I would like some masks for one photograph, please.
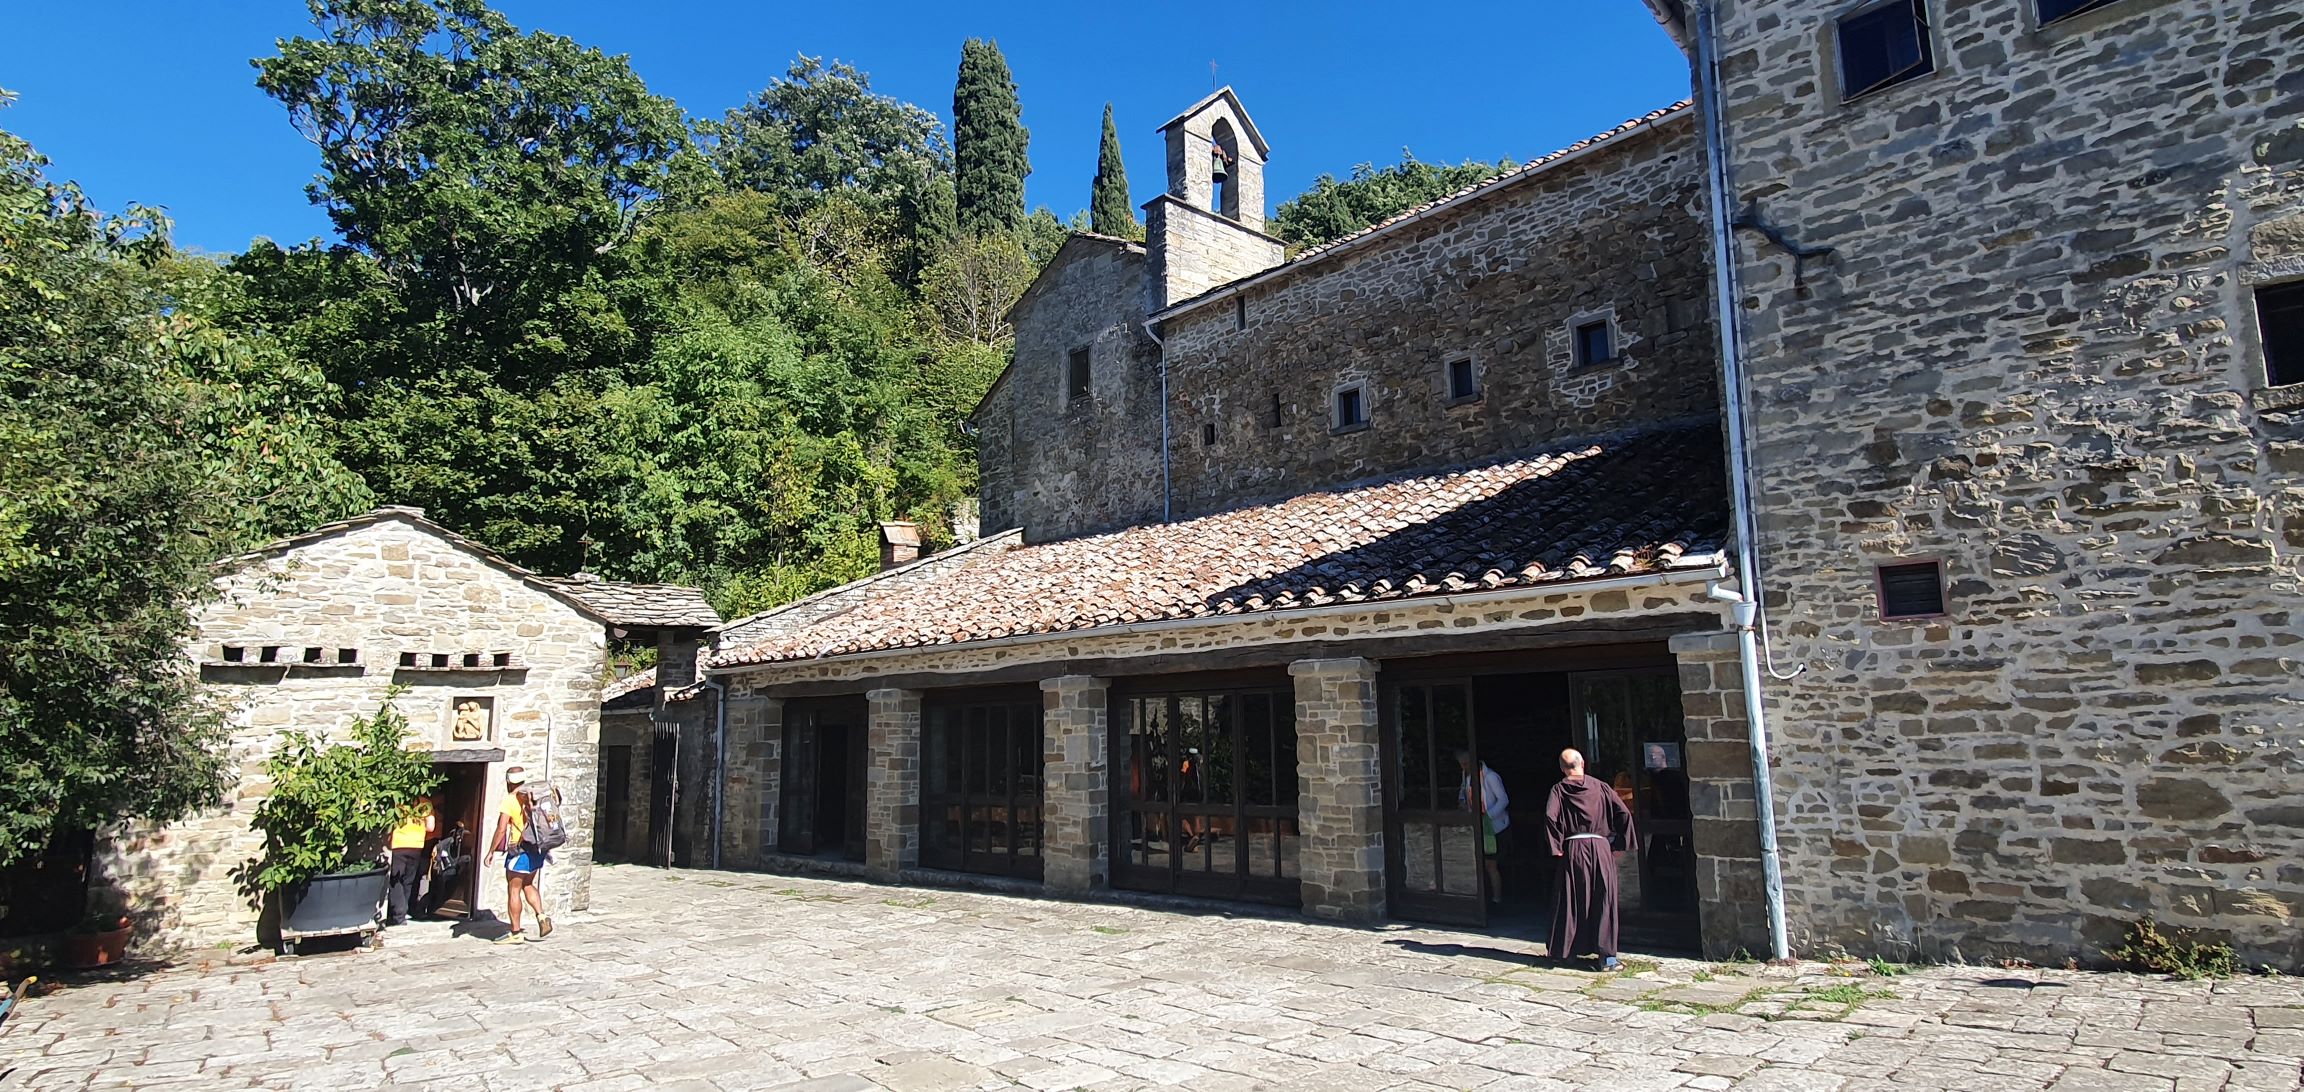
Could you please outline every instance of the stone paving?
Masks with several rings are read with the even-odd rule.
[[[2211,984],[2033,969],[1941,967],[1882,977],[1858,965],[1781,968],[1643,959],[1618,976],[1537,967],[1531,943],[1430,929],[1355,930],[1301,920],[1219,916],[776,876],[603,867],[595,872],[592,913],[565,917],[549,943],[497,947],[433,924],[394,931],[381,951],[166,971],[70,988],[33,1001],[0,1032],[0,1089],[635,1089],[929,1092],[948,1089],[1716,1090],[1933,1088],[1994,1092],[2196,1092],[2298,1089],[2304,1046],[2304,988],[2294,979],[2250,978]]]

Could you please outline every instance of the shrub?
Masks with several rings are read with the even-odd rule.
[[[2239,963],[2234,949],[2226,943],[2202,944],[2193,930],[2164,928],[2148,915],[2130,927],[2122,945],[2106,954],[2124,969],[2138,972],[2167,974],[2182,979],[2227,978],[2239,973]]]
[[[406,749],[407,722],[386,697],[374,715],[353,722],[350,743],[325,745],[305,731],[289,730],[263,767],[272,784],[271,794],[257,807],[251,824],[265,835],[264,855],[252,865],[253,886],[268,893],[299,886],[318,876],[361,871],[378,865],[377,837],[411,815],[418,800],[440,783],[427,754]]]

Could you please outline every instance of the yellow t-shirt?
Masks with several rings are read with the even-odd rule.
[[[394,829],[391,836],[390,849],[422,849],[433,824],[433,813],[429,801],[420,802],[417,809],[408,820]]]
[[[500,806],[500,813],[508,820],[505,843],[507,852],[516,852],[524,834],[525,824],[525,816],[519,790],[514,790],[506,793]]]

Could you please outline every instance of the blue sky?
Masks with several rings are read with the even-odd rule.
[[[1405,147],[1426,161],[1535,157],[1687,94],[1686,65],[1637,0],[1481,0],[1432,9],[1413,3],[1338,0],[1332,3],[1161,6],[1108,4],[742,3],[731,0],[656,0],[640,5],[579,0],[499,0],[498,7],[523,28],[549,30],[630,59],[647,83],[694,115],[717,116],[781,74],[796,53],[838,57],[869,72],[877,89],[947,116],[961,41],[968,36],[996,37],[1016,74],[1032,146],[1028,199],[1066,216],[1086,205],[1102,107],[1113,101],[1135,199],[1141,203],[1163,186],[1155,127],[1211,90],[1211,75],[1234,86],[1274,150],[1266,187],[1275,206],[1326,172],[1343,176],[1357,162],[1393,163]],[[273,40],[309,30],[305,9],[297,0],[82,0],[16,5],[0,43],[0,85],[22,96],[0,114],[0,125],[27,138],[108,210],[135,200],[168,208],[183,246],[235,252],[259,235],[293,242],[329,232],[325,217],[302,193],[317,165],[317,153],[289,128],[283,109],[255,89],[249,59],[273,52]]]

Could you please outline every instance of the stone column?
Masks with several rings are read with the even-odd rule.
[[[775,844],[782,734],[782,699],[752,694],[731,685],[726,713],[728,760],[725,812],[722,821],[722,867],[741,870],[758,867],[762,854]]]
[[[1045,886],[1052,892],[1077,893],[1105,887],[1109,872],[1108,681],[1090,676],[1063,676],[1042,681],[1044,745],[1043,854]]]
[[[1765,956],[1769,940],[1748,729],[1736,635],[1726,632],[1697,632],[1672,637],[1669,647],[1677,659],[1686,739],[1684,759],[1689,782],[1702,943],[1707,958],[1727,958],[1739,951]]]
[[[867,693],[868,706],[865,862],[868,875],[884,881],[894,880],[900,870],[917,866],[922,714],[922,695],[918,690],[876,689]]]
[[[1385,917],[1385,882],[1376,663],[1363,657],[1297,661],[1288,668],[1294,678],[1300,793],[1298,822],[1302,833],[1300,868],[1304,908],[1313,915],[1349,921],[1376,921]]]

